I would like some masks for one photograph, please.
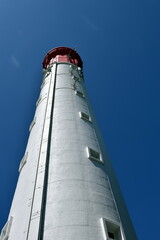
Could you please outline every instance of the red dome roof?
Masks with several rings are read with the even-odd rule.
[[[43,64],[43,68],[47,68],[47,64],[48,66],[51,62],[51,60],[57,62],[69,62],[74,64],[82,68],[83,67],[83,63],[78,53],[74,50],[70,48],[66,47],[58,47],[49,51],[46,55],[42,64]]]

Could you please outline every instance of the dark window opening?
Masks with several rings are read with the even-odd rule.
[[[114,239],[115,239],[114,236],[114,234],[110,232],[108,232],[108,234],[109,238]]]
[[[99,159],[100,161],[100,153],[92,149],[90,149],[90,153],[91,157],[96,158],[94,159]]]

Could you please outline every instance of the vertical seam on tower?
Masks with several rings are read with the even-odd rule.
[[[44,223],[45,217],[46,205],[47,191],[48,177],[49,161],[49,157],[51,144],[52,126],[53,115],[54,105],[55,95],[56,85],[57,63],[56,64],[55,72],[54,83],[52,99],[51,111],[49,127],[48,140],[47,149],[46,160],[45,169],[43,185],[42,200],[41,205],[40,218],[38,234],[38,240],[43,240],[44,230]]]
[[[49,96],[51,84],[52,78],[52,72],[51,74],[51,78],[49,87],[48,98],[47,100],[45,112],[44,119],[42,132],[42,136],[40,144],[40,149],[38,157],[38,161],[37,168],[36,172],[35,181],[33,192],[32,198],[31,209],[29,217],[29,222],[27,232],[26,240],[28,240],[30,227],[32,213],[34,200],[35,193],[37,180],[38,174],[39,165],[41,152],[42,145],[43,139],[44,130],[46,119],[47,109],[49,100]]]

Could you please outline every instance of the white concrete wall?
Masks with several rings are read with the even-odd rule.
[[[45,221],[44,236],[44,240],[52,239],[61,240],[89,240],[104,240],[104,238],[100,218],[104,217],[120,223],[120,220],[117,212],[104,166],[100,163],[92,161],[87,158],[86,148],[87,146],[99,152],[101,152],[94,128],[92,123],[82,120],[79,116],[79,110],[90,115],[86,98],[82,98],[76,95],[73,86],[75,80],[72,77],[70,73],[71,67],[67,64],[59,64],[57,73],[53,120],[49,168],[47,197]],[[79,91],[83,91],[83,81],[81,78],[81,82],[77,82],[76,86]],[[78,78],[78,74],[75,69],[74,73]],[[104,159],[104,165],[106,164],[105,159]]]
[[[41,99],[35,111],[36,122],[31,130],[26,150],[28,153],[27,161],[21,170],[10,213],[13,218],[9,240],[49,240],[53,239],[58,240],[96,240],[103,240],[107,239],[104,232],[101,219],[104,218],[119,224],[125,232],[123,240],[135,240],[137,239],[133,229],[115,176],[102,139],[99,132],[85,89],[83,80],[75,66],[68,63],[54,63],[51,72],[46,79],[40,93]],[[86,147],[89,147],[99,152],[101,152],[104,164],[88,159],[87,154]],[[83,112],[91,116],[92,122],[88,122],[80,118],[79,112]],[[75,94],[75,88],[84,93],[85,98],[81,98]],[[42,199],[46,201],[46,207],[43,206]],[[80,81],[76,81],[73,77],[79,78]],[[51,114],[51,107],[53,107],[53,114]],[[51,132],[51,138],[49,138],[49,132]],[[46,163],[50,165],[48,169]]]

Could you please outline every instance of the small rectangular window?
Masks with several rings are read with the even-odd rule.
[[[4,226],[2,230],[1,231],[0,240],[8,240],[9,239],[9,235],[12,223],[13,217],[11,216],[10,218]]]
[[[21,161],[19,166],[19,170],[18,171],[20,172],[25,164],[26,164],[27,161],[28,151],[23,157]]]
[[[125,240],[124,236],[122,232],[122,228],[121,228],[119,223],[115,223],[109,220],[103,218],[101,219],[102,221],[102,228],[103,226],[105,240]]]
[[[91,117],[85,113],[81,112],[79,112],[79,115],[81,119],[91,122]]]
[[[36,106],[38,106],[42,98],[41,96],[40,96],[37,101],[36,104]]]
[[[83,93],[77,90],[76,89],[75,94],[78,96],[84,98],[85,97]]]
[[[31,131],[36,122],[36,118],[34,118],[30,125],[29,130],[30,131]]]
[[[103,163],[102,157],[100,152],[98,152],[88,147],[87,148],[87,156],[90,160],[94,160],[97,161],[101,163]]]

